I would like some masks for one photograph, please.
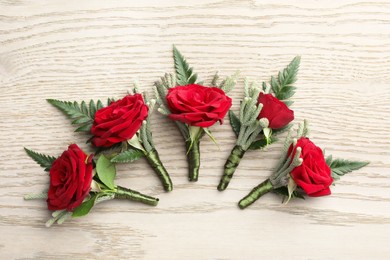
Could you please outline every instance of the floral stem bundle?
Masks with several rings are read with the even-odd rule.
[[[218,190],[222,191],[227,188],[240,162],[247,150],[251,150],[262,149],[277,140],[275,135],[284,131],[289,128],[289,124],[294,118],[294,112],[287,107],[293,103],[289,99],[294,95],[295,91],[294,83],[295,83],[300,61],[300,57],[296,57],[292,61],[283,71],[279,72],[278,78],[271,77],[270,87],[264,82],[261,89],[255,82],[250,83],[245,79],[244,92],[245,96],[240,105],[239,117],[237,117],[233,111],[229,111],[231,126],[237,137],[237,141],[231,152],[224,166],[224,173],[218,186]]]
[[[155,82],[155,91],[159,107],[158,111],[163,114],[174,120],[184,139],[187,152],[186,154],[189,167],[189,181],[198,181],[200,165],[200,140],[206,133],[215,143],[215,140],[209,128],[218,121],[222,124],[224,117],[231,106],[232,100],[226,95],[236,84],[237,73],[218,84],[218,75],[216,74],[209,86],[203,86],[203,82],[197,82],[197,75],[189,65],[183,55],[173,46],[173,53],[176,75],[167,74],[159,81]]]
[[[61,225],[68,217],[81,217],[86,215],[91,211],[92,207],[101,202],[116,199],[123,199],[140,202],[148,205],[157,206],[159,199],[141,193],[127,188],[116,185],[114,181],[116,174],[116,170],[115,166],[105,155],[100,155],[96,162],[93,162],[93,155],[86,155],[76,144],[72,144],[58,158],[38,153],[25,148],[28,155],[48,172],[50,176],[50,185],[48,190],[39,194],[33,194],[25,196],[25,200],[38,199],[46,199],[47,203],[48,209],[53,211],[52,218],[45,225],[49,227],[56,222]]]
[[[80,125],[75,131],[87,132],[93,135],[89,141],[97,148],[98,153],[104,151],[113,163],[125,163],[137,160],[144,156],[159,178],[165,190],[170,191],[174,188],[169,175],[162,163],[153,141],[150,120],[156,101],[148,99],[145,93],[142,96],[135,87],[134,94],[129,94],[119,100],[108,99],[107,105],[105,108],[100,100],[96,104],[92,99],[88,105],[83,101],[80,106],[77,102],[71,102],[48,99],[48,102],[59,109],[72,119],[72,124]]]
[[[273,191],[285,196],[286,203],[293,197],[304,198],[304,194],[314,198],[331,194],[330,186],[342,176],[353,171],[366,166],[368,162],[353,161],[341,159],[333,159],[331,155],[325,158],[323,151],[308,138],[309,131],[306,120],[304,123],[299,125],[295,139],[292,136],[292,130],[290,130],[285,141],[281,157],[272,175],[267,179],[252,189],[250,193],[240,200],[238,204],[241,209],[244,209],[253,203],[266,193]]]

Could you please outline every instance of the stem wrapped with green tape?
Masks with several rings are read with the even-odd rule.
[[[149,205],[156,206],[158,203],[159,199],[157,198],[152,197],[130,189],[119,186],[117,186],[117,190],[115,193],[115,199],[128,199],[134,201],[140,202]]]
[[[163,165],[159,157],[159,156],[158,152],[154,149],[151,150],[151,151],[146,154],[146,156],[147,160],[154,170],[161,181],[163,185],[165,191],[172,191],[173,187],[173,185],[169,175],[166,169]]]
[[[198,139],[193,141],[192,145],[191,146],[191,141],[187,141],[185,142],[187,151],[188,151],[187,155],[187,159],[189,166],[189,181],[194,181],[195,183],[198,179],[200,166],[200,140]]]
[[[252,190],[249,194],[239,201],[238,206],[239,204],[240,209],[244,209],[255,202],[257,200],[262,196],[267,193],[273,190],[274,188],[269,178],[254,188]]]
[[[225,190],[229,184],[232,178],[235,171],[244,155],[246,151],[239,145],[235,145],[230,154],[230,155],[227,160],[224,167],[224,173],[222,177],[218,186],[218,190],[221,191]]]

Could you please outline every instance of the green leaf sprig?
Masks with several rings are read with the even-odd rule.
[[[146,93],[142,93],[144,100],[149,109],[148,116],[133,139],[122,143],[122,145],[114,145],[113,147],[105,148],[97,148],[95,153],[99,153],[103,151],[110,152],[111,162],[116,163],[129,163],[145,157],[162,183],[163,186],[166,191],[172,191],[173,185],[169,175],[166,169],[162,163],[154,144],[152,136],[150,119],[156,102],[155,100],[149,100]],[[82,131],[90,133],[91,128],[93,124],[96,112],[100,109],[104,107],[102,102],[98,99],[97,103],[90,99],[88,107],[86,102],[82,101],[80,104],[75,101],[71,102],[67,101],[62,101],[54,99],[47,99],[48,102],[61,111],[72,120],[72,125],[80,125],[75,131],[79,132]],[[132,89],[134,94],[139,93],[138,89],[136,86]],[[108,105],[115,100],[109,97],[106,104]]]
[[[61,224],[66,220],[71,217],[75,218],[87,215],[96,204],[113,199],[125,199],[143,203],[148,205],[157,206],[159,199],[141,193],[130,189],[119,186],[115,184],[116,169],[115,164],[110,161],[105,155],[100,155],[96,163],[96,167],[95,169],[96,173],[93,178],[89,195],[86,197],[81,205],[77,207],[71,212],[65,210],[57,210],[52,212],[52,217],[46,222],[46,226],[49,227],[55,223]],[[50,170],[51,166],[56,158],[52,156],[38,153],[29,149],[25,148],[26,153],[29,156],[48,172]],[[24,200],[43,199],[47,199],[48,195],[48,191],[46,190],[41,193],[25,195]]]
[[[167,116],[171,113],[166,102],[166,97],[169,89],[178,86],[182,86],[196,83],[198,76],[193,69],[188,63],[186,59],[174,45],[173,47],[173,56],[176,75],[166,73],[160,80],[155,82],[154,87],[155,97],[156,95],[156,101],[159,107],[158,110],[163,115]],[[178,121],[174,121],[184,139],[187,152],[187,158],[189,166],[189,181],[198,181],[200,165],[200,139],[206,134],[215,142],[210,130],[206,128],[201,128],[188,125]],[[226,93],[232,90],[236,84],[239,72],[238,72],[219,83],[218,82],[219,77],[217,72],[211,82],[210,86],[221,88]],[[203,82],[197,82],[197,84],[201,84]]]
[[[295,57],[285,69],[279,72],[277,80],[272,76],[269,86],[264,81],[261,88],[254,82],[249,83],[246,78],[244,82],[244,92],[245,96],[240,105],[239,117],[233,111],[229,111],[230,124],[237,138],[236,144],[233,148],[224,166],[224,171],[217,189],[222,191],[227,188],[240,162],[247,150],[254,150],[263,149],[278,140],[275,135],[288,130],[291,126],[291,124],[281,129],[275,130],[268,128],[268,120],[260,119],[257,118],[262,110],[262,104],[258,104],[258,99],[260,92],[269,93],[273,93],[275,97],[282,101],[288,106],[293,103],[289,99],[294,95],[296,87],[292,86],[296,81],[300,61],[300,57]]]
[[[274,192],[283,195],[285,203],[287,203],[293,198],[300,198],[304,199],[305,194],[303,190],[299,189],[290,174],[293,169],[301,165],[304,159],[300,156],[302,151],[301,147],[296,148],[295,155],[289,152],[290,147],[294,148],[297,144],[297,140],[303,137],[308,137],[309,131],[307,120],[305,120],[303,124],[299,124],[295,138],[293,135],[293,131],[290,129],[282,149],[282,153],[273,173],[272,173],[270,177],[252,189],[244,198],[240,200],[238,204],[241,209],[245,209],[252,204],[262,196],[269,192]],[[347,160],[343,159],[337,159],[333,160],[331,155],[326,158],[326,161],[331,170],[333,182],[339,180],[341,176],[366,166],[369,162]]]

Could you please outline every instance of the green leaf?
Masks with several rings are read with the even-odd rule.
[[[332,155],[328,155],[330,156],[326,157],[326,163],[329,167],[331,165],[332,161]],[[325,154],[325,150],[324,149],[323,154]]]
[[[179,85],[183,85],[192,84],[196,82],[197,78],[197,74],[193,72],[193,68],[190,67],[185,58],[174,45],[173,47],[173,54],[174,58],[175,68],[177,79],[177,84]]]
[[[97,109],[98,110],[104,107],[103,103],[99,100],[98,100],[96,105]]]
[[[94,194],[89,200],[85,201],[79,206],[75,208],[72,214],[72,217],[76,218],[77,217],[81,217],[87,215],[90,211],[94,205],[96,200],[98,196],[98,194]]]
[[[50,169],[53,163],[56,159],[55,157],[38,153],[34,151],[24,148],[24,149],[28,155],[30,157],[42,167],[43,167],[45,171],[50,171]]]
[[[335,159],[328,164],[331,169],[332,173],[332,177],[335,181],[340,179],[340,176],[342,176],[355,170],[357,170],[369,164],[369,162],[359,161],[353,161],[342,159]],[[329,160],[327,157],[327,164]]]
[[[249,149],[254,150],[262,149],[263,148],[267,146],[267,140],[265,139],[261,139],[253,142],[252,143],[249,147]],[[271,136],[268,145],[269,145],[279,140],[275,137]]]
[[[129,149],[117,155],[113,158],[112,157],[111,162],[116,163],[123,163],[132,162],[144,156],[144,153],[141,151],[137,149],[135,149],[129,148]]]
[[[279,72],[277,80],[273,77],[271,77],[271,81],[270,82],[271,86],[276,98],[280,100],[284,100],[284,101],[292,97],[295,93],[296,86],[295,88],[293,85],[297,79],[297,75],[299,67],[300,62],[300,58],[301,57],[297,56],[291,62],[284,70]],[[287,106],[291,105],[292,103],[291,101],[287,102],[288,101],[285,102]]]
[[[288,124],[287,126],[277,129],[272,129],[272,133],[275,135],[283,133],[288,131],[292,128],[293,124]]]
[[[76,101],[72,102],[67,101],[63,101],[52,99],[47,99],[48,102],[57,108],[61,111],[71,119],[73,119],[72,124],[80,126],[74,131],[80,132],[81,131],[85,132],[89,132],[94,120],[95,115],[96,111],[102,107],[100,100],[99,100],[96,106],[93,100],[90,100],[88,107],[86,102],[82,101],[80,105]]]
[[[284,186],[273,190],[273,192],[277,193],[286,197],[287,197],[289,196],[289,192],[287,186]],[[305,199],[304,195],[297,190],[296,190],[292,192],[291,197],[292,198],[296,198]]]
[[[233,130],[237,137],[239,136],[240,129],[241,127],[241,123],[239,119],[236,115],[232,110],[229,110],[229,117],[231,126]]]
[[[90,116],[91,118],[95,118],[95,114],[97,110],[97,108],[94,101],[92,100],[90,100],[89,107]]]
[[[96,165],[96,171],[100,181],[110,189],[115,189],[114,179],[115,179],[116,174],[116,170],[115,166],[112,162],[103,155],[100,155]]]

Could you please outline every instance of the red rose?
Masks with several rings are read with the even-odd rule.
[[[294,118],[294,112],[288,108],[285,104],[271,94],[266,94],[260,93],[258,100],[258,104],[259,103],[263,104],[263,107],[258,117],[259,118],[267,118],[269,122],[269,128],[274,129],[278,129],[283,127],[289,124]]]
[[[171,119],[180,121],[192,126],[205,127],[209,127],[218,121],[222,124],[224,117],[232,104],[232,100],[227,96],[223,90],[215,87],[207,87],[195,84],[183,86],[178,86],[174,88],[170,88],[166,97],[169,108],[171,112],[169,116]]]
[[[49,210],[60,210],[64,209],[71,211],[78,206],[82,204],[84,198],[88,195],[91,188],[92,174],[93,165],[92,164],[92,155],[87,158],[87,155],[75,144],[68,146],[68,150],[64,151],[61,156],[54,161],[50,170],[50,184],[47,202]]]
[[[294,181],[297,185],[303,189],[308,196],[315,197],[329,195],[331,192],[329,188],[333,181],[331,174],[331,170],[326,163],[322,150],[318,147],[311,141],[307,138],[303,137],[298,140],[293,152],[290,146],[289,155],[292,151],[294,156],[297,147],[301,147],[302,151],[300,157],[304,160],[300,166],[294,168],[290,173]]]
[[[126,95],[123,99],[113,102],[107,107],[100,109],[96,112],[94,122],[91,128],[91,133],[94,135],[92,139],[92,144],[98,147],[102,146],[107,147],[111,146],[117,143],[131,139],[140,128],[143,121],[148,117],[148,108],[145,104],[141,94]]]

